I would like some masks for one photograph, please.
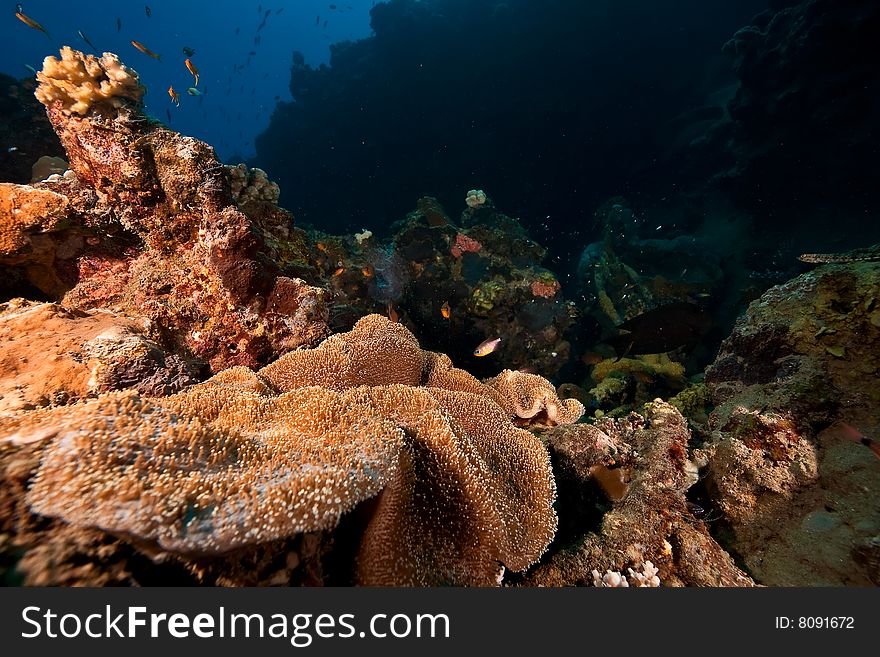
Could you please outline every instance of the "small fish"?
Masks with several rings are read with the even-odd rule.
[[[183,47],[182,50],[183,54],[188,57],[192,57],[196,54],[194,50],[191,48],[187,47]]]
[[[33,67],[27,64],[23,66],[28,70],[34,75],[38,74],[37,73],[37,70]]]
[[[47,37],[51,39],[51,38],[48,32],[41,24],[34,20],[29,17],[23,13],[21,5],[17,5],[17,9],[15,16],[21,21],[28,26],[32,28],[40,31],[44,33]]]
[[[276,15],[277,15],[283,12],[284,8],[285,7],[281,7],[281,8],[276,9]]]
[[[326,28],[327,26],[327,20],[324,20],[322,27]]]
[[[185,62],[186,67],[194,77],[195,81],[195,85],[197,88],[199,81],[199,74],[198,70],[188,57]]]
[[[582,362],[587,365],[595,365],[601,362],[605,359],[602,354],[598,352],[593,351],[584,353],[581,358]]]
[[[179,94],[174,90],[173,85],[168,87],[168,93],[171,99],[171,101],[175,103],[179,108],[180,102]]]
[[[150,50],[145,46],[138,41],[132,40],[130,44],[143,53],[161,62],[161,56],[155,53]]]
[[[473,355],[477,357],[484,357],[494,352],[502,340],[499,336],[498,338],[488,339],[479,344],[474,350]]]
[[[320,22],[320,15],[316,16],[316,20],[315,25],[318,26]]]
[[[341,274],[345,272],[345,268],[340,266],[334,271],[333,276],[333,277],[337,277],[341,275]]]
[[[9,153],[13,153],[17,151],[18,151],[18,147],[14,146],[12,146],[7,149],[8,154]]]
[[[238,35],[240,32],[240,27],[236,27],[235,31],[235,35]]]
[[[374,274],[374,271],[372,267],[373,266],[367,265],[362,268],[362,273],[365,278],[372,278]]]
[[[97,49],[91,42],[84,33],[80,30],[78,30],[78,34],[81,39],[87,44],[97,53],[98,51]]]
[[[448,301],[445,301],[441,307],[440,311],[443,318],[448,320],[451,316],[451,309],[450,305]]]
[[[329,7],[331,10],[335,10],[337,7],[338,6],[334,4],[330,4]]]
[[[822,434],[829,435],[842,438],[859,443],[867,447],[880,459],[880,442],[866,436],[854,427],[842,421],[838,421],[823,431]]]
[[[117,28],[117,32],[120,32],[121,30],[122,23],[121,22],[121,18],[117,17],[116,22]]]
[[[187,91],[188,95],[193,96],[202,96],[203,92],[199,91],[196,87],[191,87],[187,89]]]
[[[171,114],[169,109],[167,107],[166,109],[166,113],[169,125],[170,123],[171,125],[172,119]]]
[[[150,18],[152,14],[151,8],[147,5],[145,7],[145,13],[148,19],[149,18]]]
[[[399,315],[395,308],[394,303],[389,301],[387,304],[386,309],[388,317],[393,323],[399,323]]]

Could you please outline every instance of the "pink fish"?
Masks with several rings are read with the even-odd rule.
[[[490,354],[496,350],[501,341],[500,337],[492,339],[488,339],[479,344],[474,350],[473,355],[477,357],[483,357]]]
[[[853,442],[857,442],[867,447],[880,459],[880,443],[873,439],[866,436],[854,427],[842,421],[839,421],[827,429],[823,433],[827,432],[833,435],[849,440]]]

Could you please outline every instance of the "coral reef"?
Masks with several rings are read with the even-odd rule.
[[[0,417],[0,441],[10,449],[39,450],[39,468],[15,476],[30,483],[25,497],[30,513],[59,518],[75,528],[107,531],[148,555],[158,551],[192,570],[223,571],[214,557],[242,549],[251,555],[268,542],[290,540],[297,534],[334,529],[343,513],[377,493],[358,547],[356,578],[362,584],[497,584],[500,564],[512,571],[523,571],[543,553],[556,530],[555,485],[546,450],[535,436],[511,423],[512,417],[534,418],[541,409],[548,425],[577,421],[583,409],[575,400],[559,401],[548,381],[514,372],[485,385],[453,366],[446,356],[421,350],[413,335],[401,325],[374,314],[359,321],[350,333],[332,336],[315,349],[294,351],[256,373],[241,367],[228,369],[175,395],[148,399],[131,391],[106,393],[84,403]]]
[[[327,334],[326,292],[279,268],[273,244],[290,237],[291,216],[276,206],[277,189],[262,172],[223,167],[207,145],[164,128],[142,114],[137,76],[110,54],[98,59],[64,48],[61,61],[48,57],[36,95],[46,104],[50,122],[62,140],[73,173],[68,177],[43,182],[31,187],[0,187],[0,206],[14,207],[16,212],[3,212],[0,271],[10,271],[25,289],[33,288],[73,310],[102,308],[147,321],[146,335],[172,352],[206,361],[215,372],[234,365],[259,366],[294,348],[315,344]]]
[[[0,182],[0,263],[0,267],[10,272],[9,277],[13,283],[51,295],[61,295],[68,287],[56,267],[59,252],[68,258],[83,247],[83,237],[79,234],[68,234],[63,230],[68,218],[71,203],[65,195],[46,189]]]
[[[545,435],[557,472],[560,529],[549,553],[524,578],[525,585],[554,586],[603,584],[629,585],[633,581],[639,585],[690,586],[750,586],[754,584],[710,535],[706,523],[694,514],[687,492],[697,481],[698,464],[688,458],[689,433],[685,419],[670,405],[657,400],[645,406],[644,416],[633,414],[621,419],[602,419],[594,425],[560,426]],[[630,581],[620,574],[630,569]]]
[[[197,381],[200,373],[197,367],[175,355],[166,354],[153,342],[144,336],[141,325],[107,311],[72,312],[56,304],[28,302],[18,299],[0,305],[0,361],[3,365],[3,376],[0,380],[0,413],[70,403],[105,392],[130,388],[149,396],[159,396],[176,392]]]
[[[337,237],[315,231],[308,234],[315,255],[307,255],[302,275],[324,284],[333,296],[330,306],[333,330],[348,330],[357,318],[369,312],[399,313],[402,322],[416,331],[424,345],[447,354],[479,376],[493,376],[502,368],[526,368],[545,376],[555,376],[569,359],[570,347],[566,333],[574,322],[574,305],[564,299],[558,278],[540,265],[546,251],[529,237],[519,221],[500,212],[489,201],[477,208],[465,208],[457,225],[453,224],[437,200],[427,196],[418,201],[416,210],[392,226],[394,233],[387,242],[373,236],[361,242],[349,236]],[[473,347],[489,337],[502,337],[499,348],[487,359],[473,358]],[[444,316],[444,304],[448,304],[448,317]]]
[[[592,570],[593,586],[610,588],[621,587],[629,587],[631,579],[636,587],[660,587],[660,580],[657,576],[658,570],[649,560],[642,565],[641,571],[628,568],[630,579],[628,581],[627,577],[616,571],[607,570],[604,575],[600,575],[599,570]]]
[[[661,239],[640,237],[648,218],[637,215],[627,200],[621,197],[613,197],[600,206],[594,216],[595,228],[603,234],[603,240],[588,245],[581,254],[578,266],[578,276],[582,293],[588,301],[586,313],[593,315],[602,327],[608,329],[656,307],[673,303],[707,298],[717,291],[723,280],[717,235],[700,232]]]
[[[585,409],[582,403],[575,399],[559,399],[553,387],[541,376],[517,371],[505,370],[494,378],[487,380],[485,384],[499,392],[508,410],[508,414],[521,419],[534,419],[542,413],[550,425],[571,424],[583,415]]]
[[[876,410],[880,404],[880,309],[876,297],[880,284],[880,263],[862,262],[824,266],[767,291],[741,318],[705,377],[715,408],[709,417],[714,439],[706,448],[705,457],[709,462],[706,484],[711,500],[724,515],[729,548],[739,556],[757,582],[772,585],[828,585],[879,584],[876,562],[880,515],[872,502],[880,493],[880,462],[868,448],[826,429],[840,419],[870,436],[880,431]]]

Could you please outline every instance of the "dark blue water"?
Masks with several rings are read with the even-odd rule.
[[[584,247],[597,239],[595,212],[619,196],[642,220],[641,237],[673,238],[708,228],[720,249],[731,245],[729,225],[762,237],[753,250],[738,242],[757,270],[776,271],[801,251],[844,250],[877,240],[878,91],[875,71],[867,63],[880,30],[869,2],[848,0],[836,18],[829,0],[813,0],[819,26],[798,34],[797,21],[774,17],[781,8],[799,4],[786,0],[346,0],[338,4],[320,0],[149,2],[150,17],[142,3],[98,1],[73,3],[34,0],[23,3],[24,12],[47,27],[50,38],[16,20],[12,4],[0,26],[3,49],[0,71],[21,78],[64,44],[89,49],[76,32],[81,29],[98,50],[113,51],[138,72],[147,87],[147,111],[176,130],[213,144],[222,160],[262,167],[282,188],[281,202],[300,222],[341,233],[368,227],[381,235],[425,194],[435,196],[455,215],[468,188],[484,188],[500,208],[521,219],[534,238],[550,249],[550,265],[570,277]],[[194,79],[184,66],[183,47],[194,49],[203,96],[186,95]],[[131,47],[133,38],[162,56],[161,63]],[[180,108],[170,102],[169,84],[181,95]],[[744,27],[738,47],[724,47]]]
[[[300,50],[308,63],[317,66],[329,60],[329,44],[341,40],[362,38],[370,33],[368,12],[373,0],[347,0],[332,11],[324,0],[277,1],[268,3],[233,0],[157,0],[147,3],[98,0],[65,4],[56,0],[32,0],[21,3],[25,14],[45,27],[51,38],[15,19],[15,3],[10,3],[0,25],[0,38],[4,55],[0,60],[0,72],[19,78],[29,75],[26,65],[39,69],[45,56],[57,54],[62,44],[93,52],[77,33],[80,29],[99,51],[112,51],[139,74],[148,91],[145,100],[149,113],[167,123],[166,109],[171,112],[171,126],[214,145],[222,159],[254,155],[254,137],[265,128],[277,99],[288,99],[292,50]],[[184,64],[183,46],[197,51],[191,59],[198,67],[205,96],[196,99],[185,94],[194,81]],[[130,45],[133,38],[163,57],[159,63]],[[174,107],[166,90],[171,84],[181,95],[181,107]],[[257,29],[265,17],[265,26],[258,33]],[[151,16],[145,14],[149,5]]]

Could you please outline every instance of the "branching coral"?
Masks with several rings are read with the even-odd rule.
[[[34,93],[39,101],[48,106],[59,102],[64,110],[84,116],[95,106],[105,103],[114,108],[122,107],[126,101],[140,102],[146,90],[140,85],[137,73],[120,62],[116,54],[104,53],[100,58],[77,51],[65,45],[60,51],[61,59],[50,56],[45,58],[42,71],[37,73],[39,85]]]
[[[32,510],[81,526],[95,527],[188,555],[212,554],[336,525],[342,513],[382,490],[360,542],[356,578],[363,584],[496,584],[500,564],[514,571],[523,570],[543,553],[556,531],[555,486],[547,452],[538,439],[509,421],[513,410],[555,405],[551,384],[536,376],[495,389],[452,367],[447,357],[423,351],[406,328],[374,314],[359,321],[351,332],[329,338],[317,349],[293,352],[257,373],[234,367],[175,396],[148,400],[131,393],[111,393],[84,404],[0,419],[0,438],[17,443],[51,439],[28,497]],[[554,413],[557,423],[578,419],[570,414]]]
[[[278,201],[280,194],[280,189],[277,184],[270,181],[266,172],[259,168],[250,169],[244,163],[236,166],[225,166],[230,182],[232,194],[238,204],[243,205],[253,201],[261,201],[274,204]]]
[[[487,200],[487,196],[483,190],[472,189],[467,192],[465,201],[469,208],[476,208],[485,204]]]

